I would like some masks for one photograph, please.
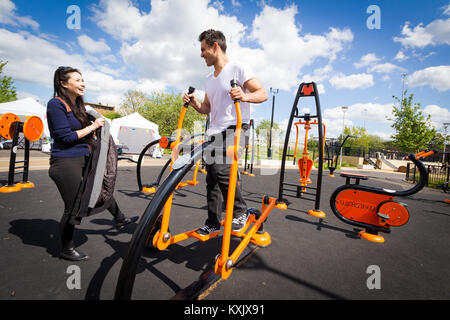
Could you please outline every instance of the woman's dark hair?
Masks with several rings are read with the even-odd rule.
[[[81,73],[78,69],[70,67],[60,67],[55,71],[54,78],[54,93],[53,97],[60,97],[69,105],[72,110],[73,114],[80,122],[83,127],[90,126],[91,122],[86,111],[84,101],[82,96],[77,97],[74,106],[68,96],[67,89],[62,86],[60,82],[67,82],[70,77],[70,73],[76,72],[81,75]]]
[[[200,42],[205,39],[206,44],[209,46],[213,46],[214,42],[217,42],[219,46],[225,54],[227,48],[226,39],[223,33],[220,31],[210,29],[201,33],[198,39]]]

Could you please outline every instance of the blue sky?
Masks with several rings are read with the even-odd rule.
[[[347,126],[365,126],[369,133],[379,135],[387,139],[393,133],[387,118],[392,113],[393,95],[402,96],[402,74],[407,74],[404,85],[421,105],[424,112],[432,115],[432,120],[438,130],[443,130],[443,123],[450,122],[450,49],[450,9],[448,1],[401,1],[325,0],[321,1],[205,0],[133,0],[57,1],[0,0],[0,59],[9,61],[4,73],[12,76],[21,97],[33,96],[45,105],[52,94],[52,78],[54,70],[62,64],[80,68],[87,83],[86,102],[119,105],[124,91],[138,89],[150,95],[153,89],[180,92],[192,84],[202,93],[205,77],[210,71],[200,57],[200,48],[197,38],[200,32],[209,28],[221,29],[228,39],[228,57],[250,65],[267,90],[271,87],[280,89],[276,99],[274,119],[282,128],[286,126],[297,87],[302,81],[314,81],[318,84],[323,114],[328,136],[336,136],[342,131],[343,113],[340,107],[349,106],[344,119]],[[253,107],[253,117],[257,123],[263,120],[270,120],[272,102],[271,97],[267,102]],[[73,15],[66,10],[71,4],[80,7],[80,29],[68,29],[67,22]],[[380,29],[369,29],[367,23],[374,11],[366,12],[371,4],[379,7]],[[312,100],[304,99],[299,107],[314,112]]]

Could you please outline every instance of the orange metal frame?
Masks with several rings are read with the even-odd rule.
[[[359,179],[363,179],[364,175],[352,174],[340,174],[347,177],[346,185],[340,187],[334,191],[330,199],[330,205],[334,213],[344,222],[366,228],[366,230],[359,233],[360,237],[373,242],[380,243],[384,243],[384,238],[377,232],[390,232],[390,226],[398,227],[402,226],[408,222],[410,214],[404,204],[394,201],[395,196],[406,196],[414,193],[408,193],[401,195],[392,191],[389,192],[385,189],[359,185]],[[428,152],[424,151],[405,158],[419,160],[436,153],[432,150]],[[358,179],[355,184],[350,184],[350,178]],[[418,192],[420,188],[413,192]],[[412,189],[406,191],[414,190]]]
[[[294,157],[296,157],[298,148],[299,132],[299,125],[304,125],[305,132],[303,156],[298,160],[298,164],[300,172],[300,177],[299,181],[301,186],[305,188],[302,189],[303,193],[306,189],[307,184],[311,184],[313,182],[309,178],[313,164],[313,160],[309,158],[308,145],[308,135],[310,128],[311,130],[311,125],[318,125],[317,118],[312,122],[308,120],[304,121],[299,121],[293,124],[296,126],[296,140],[294,153]],[[324,142],[325,140],[326,126],[322,123],[324,131]],[[323,147],[325,150],[325,142]]]
[[[237,182],[238,168],[238,154],[242,123],[241,110],[239,101],[235,101],[235,106],[237,118],[234,145],[232,148],[232,161],[229,180],[229,188],[228,192],[225,219],[220,223],[224,226],[223,233],[222,247],[220,254],[217,258],[215,265],[215,274],[220,275],[223,279],[227,279],[232,272],[232,268],[244,250],[250,242],[263,247],[268,246],[271,242],[270,236],[267,232],[261,233],[257,233],[265,220],[274,207],[282,209],[284,208],[278,205],[276,198],[264,196],[262,202],[262,214],[257,218],[251,214],[246,225],[241,231],[237,232],[232,231],[233,209]],[[161,227],[151,240],[154,247],[160,250],[164,250],[171,245],[192,238],[198,239],[203,242],[219,236],[222,231],[218,231],[206,236],[198,234],[196,229],[174,235],[170,235],[169,231],[169,224],[173,199],[173,192],[169,197],[164,206],[162,217]],[[183,119],[188,107],[184,107],[178,123],[176,138],[174,144],[178,145]],[[238,237],[242,238],[240,244],[230,254],[230,241],[232,235]],[[176,149],[170,167],[172,171],[173,162],[176,160],[177,154]],[[196,172],[198,169],[198,164],[197,162]]]

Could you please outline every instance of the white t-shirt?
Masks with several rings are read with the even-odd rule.
[[[255,77],[255,75],[251,69],[233,61],[228,61],[217,77],[215,77],[213,72],[207,76],[206,85],[206,91],[211,107],[210,118],[210,122],[208,130],[208,135],[216,134],[225,130],[230,126],[235,125],[237,118],[234,103],[229,94],[231,88],[230,81],[235,79],[238,85],[243,89],[244,93],[248,93],[249,91],[243,87],[245,82]],[[249,123],[250,119],[250,103],[246,102],[241,102],[240,104],[242,119],[242,123]]]

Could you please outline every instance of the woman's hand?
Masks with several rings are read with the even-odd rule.
[[[97,129],[104,126],[105,122],[105,119],[103,118],[97,118],[94,123],[80,130],[76,131],[78,138],[79,139],[83,138],[92,133]]]
[[[105,122],[105,119],[103,118],[97,118],[93,124],[91,126],[93,130],[95,130],[99,128],[104,126]]]

